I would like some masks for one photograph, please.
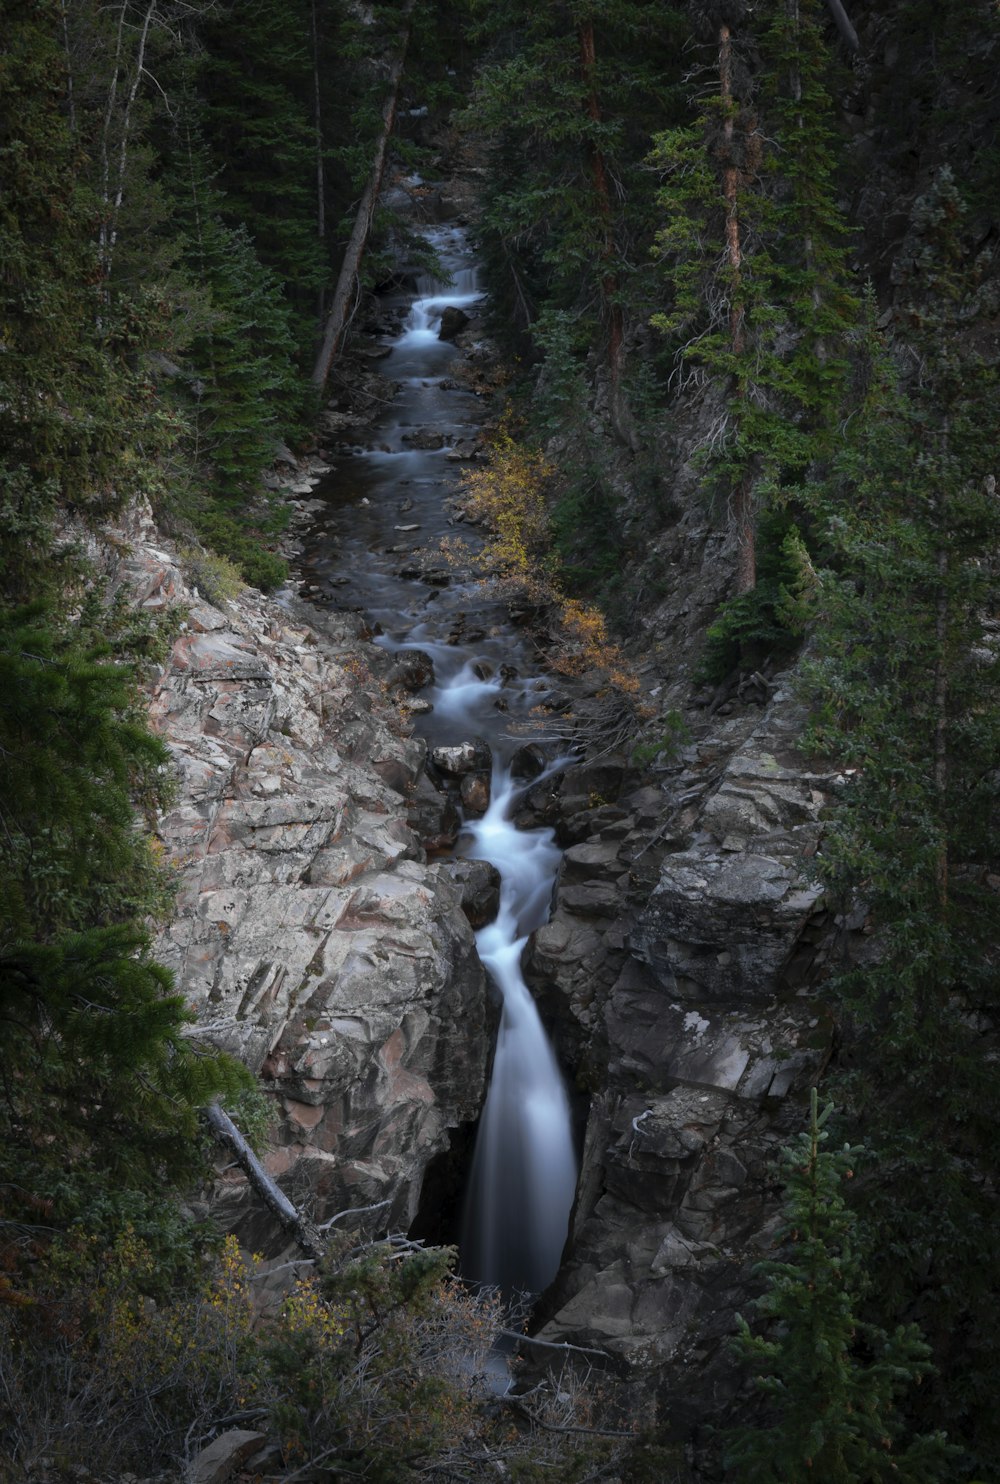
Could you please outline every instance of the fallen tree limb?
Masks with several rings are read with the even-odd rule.
[[[835,21],[842,38],[851,51],[858,52],[860,44],[857,33],[847,13],[841,0],[827,0],[827,5]]]
[[[376,1203],[361,1207],[347,1209],[337,1213],[317,1228],[318,1232],[325,1232],[339,1222],[347,1217],[371,1213],[387,1207],[391,1204],[390,1200],[386,1199]]]
[[[500,1329],[498,1335],[520,1343],[558,1351],[580,1353],[599,1357],[606,1360],[613,1360],[612,1356],[604,1350],[574,1345],[568,1342],[558,1342],[548,1341],[530,1336],[508,1329]]]
[[[231,1149],[253,1188],[285,1229],[291,1233],[308,1257],[317,1260],[324,1256],[325,1248],[319,1233],[300,1213],[264,1168],[244,1137],[231,1119],[218,1104],[214,1103],[205,1109],[205,1119],[216,1138]]]
[[[356,297],[362,263],[382,182],[389,140],[393,129],[400,86],[410,35],[410,17],[416,0],[405,0],[401,13],[402,30],[398,48],[390,64],[387,96],[370,172],[345,252],[320,348],[312,376],[313,385],[320,391],[324,389],[333,360],[337,353]]]
[[[500,1399],[503,1405],[520,1416],[531,1425],[552,1433],[563,1434],[583,1434],[595,1436],[629,1439],[634,1439],[636,1435],[632,1430],[606,1429],[579,1425],[550,1423],[540,1418],[522,1405],[518,1398],[505,1397]]]

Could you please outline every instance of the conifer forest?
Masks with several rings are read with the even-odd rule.
[[[979,0],[0,0],[0,1484],[487,1484],[1000,1484],[1000,5]]]

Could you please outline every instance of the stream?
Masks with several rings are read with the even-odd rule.
[[[469,243],[459,226],[424,229],[452,281],[448,285],[423,276],[414,294],[384,298],[383,310],[402,319],[401,334],[384,341],[388,351],[377,367],[395,391],[372,425],[370,446],[341,450],[315,494],[325,502],[307,538],[301,567],[313,591],[335,596],[337,605],[362,610],[387,650],[419,649],[433,658],[435,681],[419,694],[433,706],[415,726],[432,747],[484,738],[494,757],[490,807],[481,817],[466,818],[456,851],[464,857],[489,860],[501,872],[500,913],[477,934],[478,951],[503,1001],[491,1082],[480,1122],[465,1202],[459,1266],[466,1277],[510,1291],[539,1292],[555,1277],[565,1240],[577,1173],[569,1104],[560,1070],[520,967],[528,935],[546,921],[561,854],[551,830],[518,830],[510,820],[523,785],[512,778],[511,756],[539,730],[530,713],[549,690],[503,608],[462,573],[445,571],[438,542],[453,531],[445,502],[456,486],[458,464],[448,451],[477,432],[483,417],[479,398],[455,377],[464,354],[439,336],[442,312],[449,306],[470,311],[481,298]]]

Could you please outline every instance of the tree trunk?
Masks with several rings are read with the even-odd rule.
[[[317,0],[311,0],[310,11],[310,20],[313,73],[315,157],[316,181],[316,220],[317,236],[321,244],[325,244],[326,228],[325,172],[324,165],[319,54],[319,30],[317,18]],[[317,324],[324,320],[326,293],[324,286],[317,290],[317,302],[316,306]]]
[[[732,39],[729,27],[724,22],[719,28],[719,65],[720,93],[724,108],[722,189],[726,205],[725,242],[726,259],[730,270],[730,303],[729,310],[730,344],[734,358],[743,357],[745,349],[745,308],[742,292],[742,248],[739,209],[739,167],[735,145],[735,108],[732,83]],[[737,551],[736,592],[742,594],[753,590],[756,584],[755,522],[753,480],[748,470],[741,474],[731,495],[731,518],[735,533]],[[737,399],[742,400],[744,393],[742,380],[737,377]]]
[[[311,0],[311,36],[313,67],[315,155],[316,169],[316,214],[317,234],[321,242],[325,239],[326,231],[325,179],[323,149],[318,27],[317,16],[317,0]]]
[[[594,138],[588,146],[594,195],[602,237],[601,301],[608,337],[607,355],[610,380],[610,407],[613,426],[618,437],[626,444],[635,447],[635,434],[622,391],[622,375],[624,352],[624,315],[618,298],[619,284],[615,268],[616,247],[613,214],[604,153]],[[581,74],[586,91],[586,111],[592,123],[599,126],[602,119],[596,81],[596,52],[593,21],[589,17],[578,25]]]
[[[947,915],[950,889],[948,811],[948,677],[949,561],[947,547],[942,543],[936,554],[938,585],[935,608],[934,744],[934,782],[939,827],[941,834],[936,873],[939,912],[943,923]],[[942,433],[942,468],[947,464],[950,427],[946,416]]]
[[[231,1149],[253,1188],[284,1227],[292,1233],[307,1256],[318,1260],[324,1255],[325,1247],[317,1230],[305,1220],[265,1170],[229,1116],[215,1103],[205,1109],[205,1118],[216,1138]]]
[[[719,62],[720,94],[724,105],[722,186],[726,209],[725,237],[726,241],[726,256],[731,274],[729,314],[731,345],[734,356],[742,355],[744,348],[744,307],[742,299],[742,252],[738,198],[739,173],[735,148],[735,126],[732,84],[732,42],[730,28],[724,23],[719,30]]]
[[[116,37],[115,66],[106,108],[101,143],[102,173],[102,198],[105,214],[99,233],[99,255],[105,277],[110,277],[118,233],[118,224],[124,197],[133,109],[145,70],[145,57],[149,34],[155,16],[157,0],[149,0],[140,28],[134,71],[128,87],[122,119],[116,160],[113,167],[111,156],[111,132],[122,64],[123,41],[127,4],[122,3]]]
[[[368,181],[361,200],[342,263],[322,341],[312,376],[312,382],[320,391],[324,388],[356,300],[360,270],[383,177],[388,146],[394,123],[399,91],[410,34],[410,17],[416,0],[407,0],[402,9],[403,30],[397,52],[390,66],[387,97]]]

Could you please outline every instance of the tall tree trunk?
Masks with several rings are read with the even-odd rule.
[[[102,196],[105,214],[99,233],[99,255],[105,278],[110,276],[118,234],[118,225],[124,197],[133,109],[145,71],[145,59],[150,29],[156,12],[157,0],[149,0],[139,28],[139,36],[133,74],[128,86],[120,128],[120,135],[113,164],[112,159],[111,130],[122,67],[123,40],[128,0],[122,0],[116,36],[115,65],[106,108],[101,143],[102,175]]]
[[[391,63],[387,84],[388,91],[367,184],[363,193],[344,255],[322,341],[313,371],[312,382],[321,391],[325,386],[332,362],[339,350],[343,335],[356,301],[360,271],[382,182],[389,141],[394,124],[400,86],[410,35],[410,20],[415,0],[407,0],[402,9],[403,28],[397,51]]]
[[[623,394],[622,379],[624,352],[624,317],[619,298],[619,282],[615,269],[616,247],[613,215],[606,162],[603,152],[595,138],[590,140],[588,148],[595,202],[602,235],[601,302],[608,338],[607,356],[610,381],[610,407],[613,427],[619,438],[630,446],[635,446],[635,433]],[[578,25],[581,74],[586,91],[586,111],[593,124],[600,125],[602,118],[596,78],[596,50],[592,17],[588,17]]]
[[[69,130],[75,143],[77,134],[73,60],[70,38],[67,8],[67,0],[60,0],[60,10],[62,26],[64,51],[66,62],[67,95]]]
[[[941,834],[936,873],[939,912],[943,923],[947,915],[950,887],[948,813],[948,750],[947,741],[948,678],[949,558],[941,531],[942,542],[936,554],[936,563],[938,583],[935,610],[934,730],[934,782],[939,826]],[[942,468],[947,466],[950,438],[950,419],[945,416],[942,430]],[[943,512],[938,518],[940,523],[945,518]]]
[[[720,91],[724,110],[722,187],[726,208],[725,230],[726,258],[730,272],[730,297],[729,310],[730,344],[734,358],[742,358],[745,352],[745,307],[742,290],[742,267],[743,259],[739,210],[739,165],[736,153],[732,45],[731,29],[724,22],[719,28],[719,67]],[[740,475],[731,496],[731,517],[735,533],[737,550],[736,591],[741,594],[751,591],[756,585],[755,521],[752,475],[747,468]],[[740,401],[745,395],[742,378],[737,375],[737,396]]]
[[[321,244],[325,244],[326,232],[326,209],[320,75],[319,46],[319,29],[317,15],[317,0],[310,0],[310,22],[313,72],[316,187],[316,220],[317,236]],[[325,292],[322,288],[318,291],[317,306],[317,323],[322,319],[324,311]]]

